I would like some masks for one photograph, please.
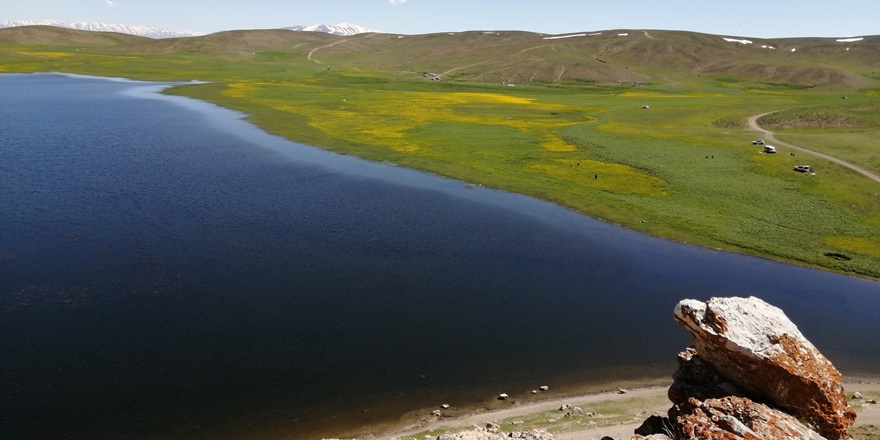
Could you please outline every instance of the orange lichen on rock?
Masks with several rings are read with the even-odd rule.
[[[675,308],[675,319],[690,331],[695,345],[679,354],[679,368],[673,376],[675,380],[668,393],[673,404],[666,422],[677,438],[710,439],[848,439],[848,430],[855,420],[855,412],[846,400],[840,372],[800,332],[781,310],[755,297],[745,298],[713,298],[705,303],[694,300],[683,300]]]

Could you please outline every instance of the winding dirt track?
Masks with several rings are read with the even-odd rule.
[[[758,125],[757,120],[762,117],[775,112],[767,112],[749,117],[748,124],[750,130],[761,135],[766,140],[768,140],[774,144],[781,145],[803,153],[834,162],[859,173],[879,183],[880,183],[880,176],[859,166],[835,157],[784,142],[777,139],[772,132],[763,128]]]
[[[312,49],[309,53],[308,52],[307,59],[314,62],[318,64],[323,64],[323,63],[313,58],[313,54],[317,51],[321,49],[331,47],[337,44],[344,43],[349,40],[346,39],[345,39],[338,41],[322,46]]]

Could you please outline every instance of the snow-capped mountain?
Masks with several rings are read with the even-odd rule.
[[[129,34],[159,39],[160,38],[189,37],[204,35],[204,33],[184,30],[178,31],[164,29],[160,29],[148,26],[135,26],[119,24],[113,24],[90,22],[64,22],[53,20],[27,20],[25,21],[0,21],[0,28],[39,25],[61,27],[80,30],[106,32],[113,32]]]
[[[301,25],[282,28],[285,29],[295,31],[320,32],[328,33],[341,36],[349,36],[364,33],[383,33],[380,31],[371,29],[345,22],[335,25],[328,25],[322,24],[305,26]]]
[[[191,37],[205,35],[204,33],[185,30],[178,31],[165,29],[160,29],[149,26],[136,26],[120,24],[114,24],[91,22],[65,22],[53,20],[26,20],[24,21],[0,21],[0,28],[23,26],[43,25],[90,31],[109,32],[115,32],[141,36],[158,39],[162,38]],[[364,33],[383,33],[380,31],[348,23],[342,23],[335,25],[318,25],[286,27],[281,29],[296,31],[323,32],[343,36],[349,36]]]

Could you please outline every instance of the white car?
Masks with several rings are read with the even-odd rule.
[[[765,142],[762,140],[756,140],[751,143],[754,145],[764,145]]]
[[[794,170],[800,172],[809,172],[811,171],[811,167],[808,165],[799,165],[794,167]]]

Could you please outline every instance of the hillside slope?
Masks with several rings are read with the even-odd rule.
[[[119,33],[85,31],[49,26],[19,26],[21,27],[0,28],[0,44],[27,45],[60,45],[64,46],[73,45],[108,46],[126,45],[143,41],[152,41],[149,38]]]
[[[836,89],[870,87],[880,79],[880,36],[865,37],[857,41],[826,38],[810,38],[766,40],[675,31],[643,30],[609,30],[562,35],[548,35],[517,31],[478,31],[416,35],[367,34],[342,37],[324,33],[281,30],[248,30],[230,31],[197,37],[156,40],[120,34],[82,31],[41,26],[0,29],[0,45],[100,46],[107,53],[150,54],[194,54],[221,59],[248,59],[262,53],[286,53],[285,62],[310,61],[327,66],[394,73],[436,73],[445,79],[486,82],[588,84],[645,83],[672,85],[717,81],[731,83],[747,81],[778,85],[784,84],[799,88]]]
[[[733,80],[744,78],[770,83],[784,83],[804,87],[833,88],[867,87],[877,79],[880,68],[880,37],[871,37],[855,42],[838,42],[832,39],[766,40],[736,38],[677,31],[614,30],[598,32],[552,36],[523,32],[472,32],[407,36],[376,35],[343,39],[331,48],[321,49],[321,61],[354,67],[387,70],[406,70],[431,72],[474,81],[542,82],[557,83],[609,83],[701,81],[705,77]],[[752,41],[746,45],[738,41]]]

